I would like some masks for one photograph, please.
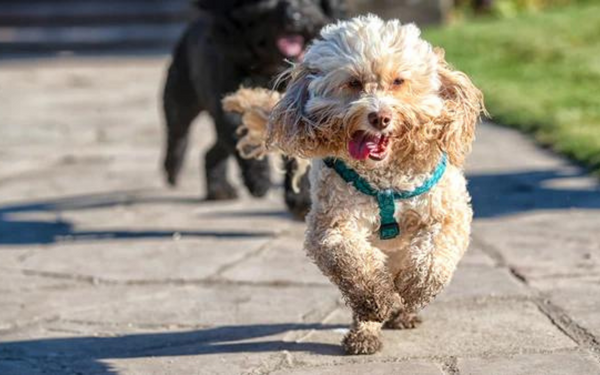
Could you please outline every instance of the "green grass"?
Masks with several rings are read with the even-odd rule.
[[[444,47],[448,61],[457,68],[466,72],[484,92],[487,107],[494,121],[532,133],[538,141],[582,163],[600,175],[600,5],[582,5],[555,9],[544,13],[526,14],[511,19],[479,20],[444,28],[429,29],[425,33],[425,38],[435,45]]]

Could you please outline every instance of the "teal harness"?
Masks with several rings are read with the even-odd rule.
[[[352,183],[355,188],[364,194],[375,197],[377,199],[380,212],[381,223],[380,230],[380,239],[385,240],[397,237],[400,233],[399,226],[394,217],[395,209],[395,200],[402,200],[412,198],[425,193],[432,189],[441,179],[446,169],[447,163],[447,155],[444,153],[440,161],[430,177],[423,184],[411,191],[396,191],[392,189],[377,190],[371,186],[367,180],[362,177],[354,170],[349,167],[342,161],[338,159],[329,158],[323,159],[326,166],[335,170],[342,179],[348,183]]]

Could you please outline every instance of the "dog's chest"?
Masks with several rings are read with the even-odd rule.
[[[415,230],[430,221],[432,201],[436,195],[434,191],[406,199],[397,199],[393,200],[394,218],[400,229],[400,234],[392,239],[384,240],[380,239],[381,215],[381,209],[377,198],[359,191],[350,183],[346,182],[332,170],[322,165],[313,166],[313,187],[317,190],[313,200],[318,205],[322,206],[327,211],[335,211],[346,220],[356,221],[357,230],[364,234],[377,247],[384,251],[396,251],[408,239],[413,235]]]

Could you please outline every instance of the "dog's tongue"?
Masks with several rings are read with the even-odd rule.
[[[304,47],[304,37],[300,35],[286,35],[278,38],[276,43],[279,50],[284,56],[289,57],[297,57],[301,55],[303,51]]]
[[[351,156],[355,159],[359,160],[363,160],[369,157],[371,151],[377,149],[381,140],[381,137],[376,135],[368,134],[362,131],[360,131],[353,134],[352,138],[348,144],[348,150]]]

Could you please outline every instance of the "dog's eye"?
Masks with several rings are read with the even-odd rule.
[[[404,83],[404,79],[398,78],[397,78],[393,81],[393,85],[394,87],[398,87],[400,86]]]
[[[348,87],[350,87],[352,89],[360,89],[362,88],[362,84],[360,80],[356,79],[352,79],[352,80],[348,82]]]

